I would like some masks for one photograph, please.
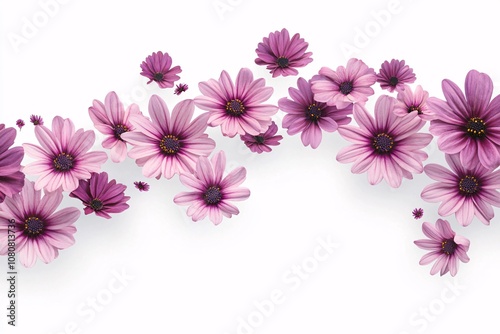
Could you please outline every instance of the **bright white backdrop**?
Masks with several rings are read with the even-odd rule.
[[[110,176],[127,185],[130,209],[109,220],[84,215],[77,223],[76,243],[47,266],[40,261],[31,269],[19,268],[17,327],[7,326],[7,284],[5,278],[0,279],[1,333],[136,333],[220,334],[251,333],[386,333],[390,334],[491,332],[498,327],[500,263],[499,224],[496,216],[488,228],[475,219],[471,227],[461,228],[453,216],[448,218],[456,232],[471,239],[470,263],[461,266],[456,279],[429,275],[430,266],[417,265],[423,253],[412,241],[422,238],[421,221],[414,221],[410,213],[415,206],[425,208],[424,221],[436,222],[438,204],[423,203],[419,195],[424,186],[433,181],[421,174],[412,181],[405,180],[399,189],[391,189],[384,183],[370,187],[365,175],[351,175],[349,165],[342,165],[334,159],[340,148],[349,144],[336,133],[326,134],[318,150],[303,147],[298,136],[289,137],[282,129],[283,143],[269,154],[253,155],[236,139],[223,138],[218,128],[208,128],[208,133],[226,153],[230,169],[242,165],[248,169],[245,185],[252,191],[249,200],[239,203],[240,214],[215,227],[209,220],[193,223],[171,199],[186,188],[176,179],[146,180],[131,158],[118,165],[109,161],[103,166]],[[0,10],[2,17],[1,122],[13,127],[18,117],[28,121],[30,114],[41,114],[48,125],[55,115],[72,118],[77,128],[93,129],[87,110],[93,99],[101,100],[114,89],[126,103],[136,102],[145,113],[150,94],[160,94],[171,108],[179,101],[199,95],[198,82],[218,77],[224,68],[234,78],[241,67],[248,67],[275,89],[271,104],[288,95],[287,88],[296,85],[297,77],[272,79],[268,72],[254,63],[256,45],[271,32],[286,27],[292,33],[299,32],[308,42],[315,61],[298,72],[308,79],[324,65],[333,68],[346,64],[349,56],[358,56],[377,71],[384,60],[405,59],[417,75],[417,82],[433,96],[442,97],[441,80],[448,77],[462,87],[467,72],[473,68],[490,75],[496,84],[494,94],[500,93],[500,67],[496,33],[500,30],[496,7],[486,0],[460,5],[452,1],[438,2],[410,0],[330,1],[311,0],[300,3],[258,0],[128,1],[25,0],[17,2],[2,0]],[[152,51],[166,51],[183,70],[180,81],[191,86],[187,92],[177,97],[172,90],[161,90],[139,75],[139,65]],[[36,142],[29,122],[18,135],[15,143]],[[445,161],[433,142],[427,150],[430,156],[426,163]],[[149,181],[152,190],[142,194],[132,186],[135,180]],[[79,201],[67,197],[62,205],[81,207]],[[7,259],[0,261],[1,278],[7,275]],[[101,149],[99,133],[94,149]],[[373,106],[376,97],[372,97],[367,106]]]

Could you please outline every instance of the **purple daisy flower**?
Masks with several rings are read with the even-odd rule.
[[[413,241],[421,249],[429,250],[430,252],[424,255],[419,262],[420,265],[426,265],[434,261],[436,261],[432,267],[430,272],[432,276],[439,271],[441,276],[449,272],[454,277],[457,273],[459,264],[459,260],[465,264],[470,260],[467,254],[469,249],[470,241],[466,238],[458,235],[452,230],[449,221],[438,219],[434,225],[427,222],[423,222],[422,229],[423,233],[429,238]]]
[[[448,154],[459,153],[461,164],[468,168],[480,163],[487,168],[495,169],[500,163],[500,112],[500,94],[490,102],[493,90],[493,84],[491,78],[486,74],[471,69],[467,75],[465,81],[465,97],[457,85],[448,79],[443,80],[442,87],[446,101],[431,97],[427,102],[437,117],[431,121],[429,130],[433,135],[438,136],[438,146],[441,151]]]
[[[283,128],[286,128],[289,135],[294,135],[301,132],[301,139],[304,146],[310,145],[314,149],[318,147],[322,139],[322,131],[331,132],[336,131],[339,125],[347,125],[351,119],[347,116],[352,114],[352,104],[348,104],[345,108],[339,109],[334,106],[329,106],[325,103],[315,100],[311,89],[311,83],[302,78],[298,78],[297,83],[298,89],[291,87],[288,90],[291,100],[285,97],[280,99],[278,103],[279,108],[286,113],[283,119]]]
[[[314,60],[311,58],[312,52],[305,52],[308,47],[308,43],[297,33],[290,39],[289,31],[285,28],[280,31],[275,31],[274,33],[270,33],[268,38],[264,37],[262,42],[258,44],[256,51],[258,58],[254,60],[257,65],[267,65],[266,69],[270,70],[273,77],[281,76],[298,75],[297,67],[303,67]]]
[[[269,128],[265,132],[260,134],[256,136],[246,134],[239,137],[243,140],[245,144],[251,151],[259,154],[265,152],[271,152],[272,150],[270,146],[276,146],[280,144],[279,141],[284,138],[280,135],[276,135],[278,130],[278,126],[273,121]]]
[[[419,219],[423,217],[423,214],[424,212],[422,208],[415,208],[412,212],[412,214],[414,218],[415,219]]]
[[[143,191],[149,191],[150,187],[148,183],[141,181],[135,181],[134,184],[136,189],[137,189],[142,192]]]
[[[418,115],[422,120],[427,121],[434,119],[434,114],[427,105],[428,92],[423,90],[421,86],[419,85],[415,88],[415,92],[413,92],[410,86],[406,85],[405,90],[398,92],[397,99],[394,111],[395,114],[400,117],[404,117],[408,114],[416,111]]]
[[[21,162],[24,156],[24,151],[22,147],[14,147],[10,148],[14,143],[16,136],[16,131],[13,127],[5,128],[5,124],[0,124],[0,138],[3,138],[0,142],[0,203],[2,203],[6,196],[11,197],[15,194],[20,192],[23,187],[25,180],[25,176],[23,172],[21,172]]]
[[[199,88],[203,96],[196,97],[194,100],[197,107],[209,111],[209,115],[208,124],[213,127],[220,125],[223,135],[233,137],[237,134],[244,135],[244,134],[257,135],[266,131],[272,122],[272,116],[277,113],[278,107],[273,105],[261,103],[272,97],[273,87],[265,87],[265,80],[261,78],[254,81],[252,72],[248,68],[243,68],[238,72],[235,85],[226,71],[222,71],[219,81],[212,79],[208,81],[199,83]]]
[[[204,133],[207,126],[208,113],[204,113],[191,121],[195,110],[195,106],[193,100],[185,100],[178,103],[174,108],[171,116],[165,101],[156,95],[152,95],[149,102],[149,113],[151,120],[141,115],[135,115],[131,118],[131,122],[135,126],[135,130],[121,134],[122,138],[133,146],[128,154],[142,169],[143,175],[149,178],[154,177],[158,179],[162,176],[168,179],[182,172],[192,173],[199,155],[209,155],[215,147],[215,142]]]
[[[31,115],[30,118],[30,122],[36,126],[37,125],[44,125],[44,122],[42,117],[37,115]]]
[[[19,128],[20,131],[22,128],[25,124],[25,123],[22,119],[18,119],[16,122],[16,126],[20,127]]]
[[[404,60],[398,61],[400,60],[392,59],[390,63],[386,61],[382,64],[378,74],[377,75],[377,82],[379,82],[382,89],[386,89],[392,92],[395,90],[400,92],[405,90],[405,84],[407,84],[415,82],[416,78],[415,74],[413,73],[413,69],[406,65]]]
[[[359,174],[368,171],[368,179],[371,185],[377,184],[384,178],[392,188],[400,187],[403,178],[412,179],[412,173],[423,173],[422,161],[427,159],[427,155],[422,149],[429,144],[432,139],[432,135],[424,133],[417,133],[425,123],[420,120],[415,113],[402,118],[396,116],[393,111],[396,99],[384,95],[379,97],[375,105],[375,119],[371,116],[364,106],[354,104],[353,116],[359,127],[351,126],[350,125],[339,127],[338,131],[343,138],[355,144],[341,149],[337,155],[337,160],[342,163],[354,162],[351,169],[352,173]]]
[[[353,103],[358,103],[363,104],[368,100],[368,96],[373,95],[375,91],[370,87],[376,82],[377,78],[374,68],[370,68],[362,61],[352,57],[348,62],[346,67],[340,66],[334,71],[327,67],[322,67],[319,72],[319,75],[315,75],[311,80],[312,90],[315,101],[323,102],[331,106],[337,106],[337,108],[342,109]]]
[[[172,63],[172,59],[169,54],[158,51],[147,57],[140,66],[142,70],[141,75],[146,77],[150,80],[146,83],[149,84],[153,81],[157,82],[160,88],[170,88],[174,86],[174,82],[181,78],[177,75],[182,72],[180,66],[176,66],[171,69]]]
[[[95,99],[93,102],[93,106],[88,109],[90,117],[93,122],[96,129],[106,136],[102,143],[102,146],[107,149],[111,149],[111,158],[113,162],[123,162],[127,155],[127,147],[126,142],[122,139],[121,135],[126,132],[134,130],[134,128],[130,120],[130,116],[134,114],[140,114],[139,107],[135,104],[130,105],[126,110],[115,92],[109,92],[105,98],[105,104]]]
[[[26,267],[32,267],[36,262],[37,258],[41,259],[44,263],[48,263],[58,257],[58,251],[74,244],[75,240],[73,235],[76,231],[74,224],[80,216],[79,210],[71,206],[55,212],[63,199],[62,191],[60,188],[52,192],[46,192],[42,198],[40,190],[36,190],[32,181],[26,181],[22,190],[19,194],[14,194],[12,198],[6,198],[4,203],[0,203],[0,255],[6,255],[8,251],[8,244],[9,224],[14,223],[15,231],[16,251],[19,255],[20,263]]]
[[[87,152],[93,145],[95,141],[95,133],[91,130],[85,131],[81,128],[75,132],[74,123],[69,119],[64,119],[59,116],[53,118],[52,127],[52,131],[45,126],[41,125],[35,127],[35,134],[41,146],[42,147],[28,143],[22,144],[27,155],[37,160],[24,167],[23,172],[26,174],[39,176],[35,183],[35,189],[39,190],[43,188],[47,191],[52,192],[62,187],[64,191],[70,192],[77,188],[79,180],[90,178],[91,172],[95,172],[100,170],[102,164],[106,162],[107,156],[105,152]]]
[[[466,168],[462,166],[458,154],[450,155],[446,154],[445,158],[452,171],[449,170],[442,166],[435,164],[429,164],[425,166],[424,170],[427,176],[439,182],[426,186],[421,193],[421,198],[428,202],[442,202],[438,210],[439,216],[447,216],[454,213],[457,220],[463,226],[467,226],[471,223],[474,216],[486,225],[490,225],[490,221],[494,216],[494,212],[492,206],[500,207],[500,193],[496,190],[500,188],[500,170],[493,171],[478,164],[472,168]]]
[[[188,89],[188,85],[186,84],[179,83],[181,84],[177,84],[175,89],[174,94],[179,95],[183,92],[187,91]]]
[[[225,152],[221,151],[211,157],[210,161],[207,157],[201,156],[198,160],[196,166],[196,170],[194,174],[181,174],[180,181],[185,185],[195,190],[193,191],[180,193],[174,197],[174,203],[181,205],[189,205],[187,211],[187,215],[191,217],[194,222],[204,218],[208,215],[211,221],[216,225],[220,224],[224,216],[230,218],[234,215],[240,214],[238,208],[230,203],[233,201],[239,201],[247,199],[250,195],[249,189],[239,186],[246,179],[246,169],[243,167],[239,167],[231,171],[227,176],[223,177],[226,164]]]
[[[127,187],[123,184],[117,183],[115,179],[108,182],[108,175],[105,171],[100,173],[92,173],[89,180],[79,180],[79,187],[69,194],[69,196],[80,199],[85,206],[84,213],[87,215],[93,212],[98,216],[109,219],[111,218],[110,213],[119,213],[124,211],[130,207],[126,202],[131,198],[124,195],[124,192]]]

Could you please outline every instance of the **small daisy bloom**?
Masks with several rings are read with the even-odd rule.
[[[111,218],[110,213],[119,213],[124,211],[130,207],[126,202],[131,198],[124,195],[124,192],[127,187],[125,185],[118,183],[114,179],[108,182],[108,175],[105,171],[100,173],[92,173],[89,180],[80,180],[78,188],[71,192],[69,196],[80,199],[85,206],[84,211],[86,215],[90,214],[94,212],[96,215],[107,219]]]
[[[182,72],[180,66],[176,66],[171,68],[172,64],[172,59],[169,54],[158,51],[147,57],[140,66],[142,70],[141,75],[146,77],[150,80],[146,83],[149,84],[154,81],[158,84],[160,88],[170,88],[174,86],[174,82],[181,78],[177,75]]]
[[[127,109],[124,109],[123,105],[115,92],[111,92],[106,95],[104,104],[97,100],[93,100],[93,106],[89,108],[89,115],[94,124],[95,128],[105,136],[102,146],[107,149],[111,149],[111,160],[116,163],[124,161],[127,155],[127,147],[126,142],[122,139],[121,134],[135,129],[129,119],[131,114],[140,114],[139,107],[135,104],[130,105]]]
[[[35,189],[39,190],[43,188],[50,192],[62,187],[64,191],[70,192],[78,187],[79,180],[90,178],[91,172],[96,172],[100,170],[102,164],[106,163],[107,155],[103,152],[88,152],[95,142],[95,133],[91,130],[85,131],[81,128],[75,132],[74,123],[69,119],[64,119],[59,116],[53,118],[52,127],[52,131],[42,125],[35,126],[35,134],[41,146],[27,143],[22,144],[26,154],[37,160],[24,167],[23,172],[29,175],[37,175],[39,176],[35,183]]]
[[[182,84],[177,84],[174,92],[175,95],[179,95],[183,92],[187,91],[188,90],[188,86],[189,85],[185,84],[180,83]]]
[[[211,157],[210,161],[207,157],[200,157],[197,162],[196,166],[196,170],[194,174],[181,174],[180,179],[181,183],[193,189],[193,191],[180,193],[174,197],[174,203],[181,205],[189,205],[187,211],[187,215],[191,217],[194,222],[203,219],[208,215],[211,221],[216,225],[220,224],[224,216],[230,218],[234,215],[240,214],[238,208],[231,203],[233,201],[239,201],[247,199],[250,195],[249,189],[239,186],[245,179],[247,170],[243,167],[239,167],[230,172],[227,176],[223,177],[226,164],[225,152],[221,151]]]
[[[16,122],[16,124],[19,128],[20,131],[22,128],[25,124],[25,123],[22,119],[18,119]]]
[[[470,262],[467,253],[469,249],[470,241],[466,238],[458,235],[452,230],[449,221],[438,219],[434,225],[424,221],[422,227],[422,231],[428,239],[420,239],[413,242],[420,248],[431,251],[422,257],[419,263],[421,265],[426,265],[435,262],[431,269],[430,274],[433,275],[439,272],[441,276],[449,272],[453,276],[457,275],[459,264],[459,260],[464,263]]]
[[[500,189],[500,170],[493,171],[478,164],[472,168],[467,168],[463,167],[458,154],[450,155],[445,154],[445,158],[452,171],[437,164],[429,164],[425,166],[424,170],[427,176],[438,182],[426,186],[421,193],[421,198],[428,202],[442,202],[438,210],[439,216],[447,216],[455,213],[455,217],[462,226],[468,226],[475,215],[484,225],[489,225],[491,220],[494,216],[494,211],[492,205],[500,208],[500,194],[497,189]]]
[[[413,179],[412,173],[422,173],[423,169],[422,161],[429,157],[422,149],[428,145],[432,139],[432,135],[424,133],[417,133],[425,123],[420,120],[415,113],[403,118],[397,117],[394,113],[395,98],[384,95],[378,98],[375,107],[375,119],[362,105],[354,104],[353,116],[359,127],[349,125],[340,127],[338,131],[343,138],[353,143],[353,145],[341,149],[337,155],[337,160],[342,163],[354,163],[351,169],[352,173],[359,174],[368,171],[368,179],[371,185],[377,184],[384,178],[392,188],[400,187],[403,177]]]
[[[276,146],[280,144],[279,141],[284,138],[280,135],[276,135],[278,130],[278,126],[273,122],[266,132],[260,134],[256,136],[248,135],[248,134],[239,136],[243,140],[245,145],[253,152],[255,152],[259,154],[265,152],[271,152],[272,150],[270,146]]]
[[[409,85],[405,85],[405,90],[398,92],[396,105],[395,106],[394,112],[397,116],[404,117],[410,113],[416,112],[421,119],[425,121],[429,121],[434,119],[434,114],[427,105],[428,93],[427,91],[424,91],[420,85],[416,86],[414,93]]]
[[[377,82],[379,82],[382,89],[386,89],[390,92],[396,91],[400,92],[405,90],[405,84],[413,83],[417,79],[411,68],[407,65],[405,65],[405,60],[401,60],[392,59],[390,63],[386,61],[382,64],[378,74],[377,75]]]
[[[42,117],[37,115],[31,115],[30,118],[30,122],[34,125],[44,125],[44,122]]]
[[[346,67],[340,66],[335,71],[327,67],[322,67],[319,72],[319,75],[315,75],[311,80],[312,84],[311,88],[316,101],[323,102],[330,106],[336,106],[337,108],[342,109],[353,103],[358,103],[363,104],[368,100],[368,96],[374,95],[374,90],[370,87],[376,82],[377,78],[374,68],[370,68],[362,61],[352,57],[348,62]]]
[[[422,208],[415,208],[412,212],[412,214],[414,218],[415,219],[419,219],[423,217],[423,214],[424,212]]]
[[[470,168],[479,163],[485,167],[493,169],[499,166],[500,162],[500,112],[500,94],[492,100],[493,84],[491,78],[486,74],[471,69],[467,75],[465,81],[465,96],[457,85],[448,79],[443,80],[442,87],[446,101],[430,97],[427,103],[436,115],[435,119],[430,122],[429,132],[438,137],[438,148],[445,153],[450,154],[459,153],[462,166]]]
[[[312,52],[306,52],[308,44],[297,32],[291,39],[287,29],[284,28],[280,31],[276,31],[263,38],[263,42],[259,43],[256,51],[258,58],[255,59],[255,63],[259,65],[266,65],[273,77],[281,76],[298,75],[296,68],[305,66],[314,60],[311,58]]]
[[[142,115],[135,115],[130,118],[136,130],[123,133],[122,138],[133,146],[128,154],[130,158],[135,159],[138,166],[142,167],[143,176],[150,178],[154,177],[158,179],[162,176],[168,179],[182,172],[193,172],[198,156],[203,155],[209,155],[215,147],[215,142],[204,133],[207,126],[208,113],[204,113],[191,121],[195,110],[195,106],[192,100],[183,100],[176,105],[171,114],[164,100],[154,94],[149,101],[149,113],[151,120]]]
[[[62,191],[60,188],[52,192],[48,192],[42,197],[41,190],[36,190],[32,181],[26,181],[22,190],[19,194],[15,194],[12,198],[6,198],[4,203],[0,203],[0,255],[6,255],[8,251],[8,243],[10,232],[9,225],[15,225],[15,233],[16,253],[18,253],[21,264],[26,267],[32,267],[38,258],[47,264],[58,257],[58,251],[69,247],[74,244],[75,240],[73,236],[76,231],[74,224],[80,216],[80,212],[77,208],[69,207],[56,211],[63,199]]]
[[[322,139],[322,131],[331,132],[336,131],[339,125],[347,125],[351,119],[347,116],[352,114],[352,104],[347,105],[344,109],[339,109],[334,106],[329,106],[325,103],[316,101],[311,90],[311,84],[303,78],[298,78],[297,83],[298,89],[290,87],[288,91],[291,99],[286,98],[281,98],[278,102],[279,108],[286,113],[283,119],[283,128],[287,129],[287,133],[291,136],[301,132],[301,139],[304,146],[310,145],[314,149],[318,147]]]
[[[24,157],[24,151],[22,147],[10,147],[14,144],[16,136],[16,131],[13,127],[5,128],[5,124],[0,124],[0,138],[2,139],[0,142],[0,203],[2,203],[6,196],[11,197],[15,194],[20,192],[25,182],[25,176],[21,169],[21,162]]]
[[[148,183],[141,181],[135,181],[134,184],[135,188],[142,192],[143,191],[149,191],[150,187]]]
[[[279,107],[272,105],[262,103],[270,98],[273,92],[273,87],[265,87],[265,80],[262,78],[254,80],[252,72],[246,68],[242,68],[238,74],[234,84],[229,75],[226,71],[222,71],[219,81],[212,79],[208,81],[199,83],[199,88],[203,96],[196,97],[194,101],[197,107],[209,112],[208,124],[213,127],[220,126],[223,135],[231,137],[244,134],[257,135],[266,131],[272,122],[272,116],[277,113]]]

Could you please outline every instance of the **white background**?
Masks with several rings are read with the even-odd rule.
[[[128,186],[130,209],[107,220],[91,215],[78,219],[75,245],[60,252],[60,256],[48,265],[39,261],[32,269],[18,268],[17,327],[7,326],[7,283],[4,277],[0,281],[0,332],[49,334],[62,333],[175,333],[179,334],[290,333],[468,333],[492,332],[498,326],[500,261],[499,224],[496,216],[488,228],[475,219],[468,228],[459,227],[453,215],[448,218],[456,232],[471,239],[470,263],[461,265],[456,279],[429,275],[430,267],[417,264],[424,252],[412,243],[422,238],[421,221],[436,222],[438,203],[425,203],[419,198],[422,188],[433,181],[424,175],[416,175],[413,181],[405,180],[399,189],[390,189],[385,182],[370,187],[366,175],[352,175],[349,165],[338,164],[335,157],[340,148],[350,144],[335,133],[325,134],[318,150],[303,146],[298,135],[292,137],[280,130],[285,139],[270,154],[254,155],[236,138],[223,138],[218,127],[206,130],[228,157],[228,170],[240,165],[247,167],[245,186],[251,189],[251,198],[238,204],[241,214],[214,226],[208,219],[195,223],[171,199],[186,188],[177,179],[146,180],[131,158],[119,165],[108,161],[103,167],[111,177]],[[225,68],[234,79],[240,67],[248,67],[276,90],[269,103],[288,95],[287,88],[296,85],[297,77],[275,78],[254,63],[256,45],[271,32],[286,27],[292,33],[298,32],[308,41],[315,60],[298,74],[308,79],[322,67],[346,66],[348,57],[340,45],[356,47],[354,55],[378,71],[383,60],[405,59],[417,75],[417,82],[433,96],[442,97],[441,80],[448,77],[461,87],[470,68],[485,72],[500,84],[498,37],[500,26],[495,5],[486,0],[460,5],[455,1],[440,2],[403,0],[330,1],[309,0],[302,2],[253,0],[133,1],[67,1],[49,9],[51,16],[44,14],[42,1],[2,1],[1,122],[13,127],[19,117],[27,122],[15,141],[36,143],[29,115],[41,114],[48,126],[55,115],[72,118],[77,128],[93,129],[87,110],[94,98],[102,101],[109,91],[115,90],[126,103],[136,102],[146,114],[149,95],[160,94],[171,109],[179,101],[199,95],[197,83],[218,77]],[[173,89],[162,90],[140,75],[140,63],[151,53],[158,50],[171,54],[174,64],[182,66],[181,81],[191,88],[180,96],[173,95]],[[322,239],[338,242],[338,247],[319,262],[312,258]],[[269,299],[273,291],[283,296],[262,315],[255,304]],[[427,149],[430,158],[424,163],[445,161],[433,141]],[[141,194],[132,184],[139,179],[150,183],[152,190]],[[310,273],[302,278],[290,271],[294,265],[305,265]],[[417,206],[425,209],[424,219],[416,222],[410,212]],[[123,286],[115,280],[115,272],[125,272],[129,278]],[[61,205],[81,207],[80,201],[68,197]],[[381,90],[379,86],[367,105],[372,107]],[[15,36],[25,39],[16,48],[10,40]],[[91,300],[97,299],[99,311],[91,311]],[[39,25],[34,31],[24,27],[30,23]],[[7,258],[0,265],[6,277]],[[96,150],[103,137],[97,133]],[[282,112],[275,117],[281,126]],[[360,34],[367,31],[371,35],[363,39]],[[109,284],[120,292],[109,292]]]

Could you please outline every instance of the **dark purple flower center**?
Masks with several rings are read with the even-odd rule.
[[[466,128],[467,133],[472,137],[479,138],[481,138],[485,136],[486,126],[485,122],[480,118],[476,117],[471,117],[467,123]]]
[[[392,76],[389,80],[389,85],[393,87],[395,87],[399,82],[398,78],[393,76],[393,78]]]
[[[414,111],[417,111],[419,116],[420,114],[421,116],[422,112],[420,106],[416,106],[412,105],[408,107],[407,112],[410,113]]]
[[[205,192],[203,196],[204,202],[208,205],[215,205],[220,202],[222,198],[222,194],[219,187],[214,186],[210,186]]]
[[[260,136],[260,135],[258,136],[254,136],[255,141],[259,144],[263,144],[265,141],[265,140],[264,136]]]
[[[282,56],[277,59],[277,63],[280,68],[284,68],[288,67],[289,61],[289,59],[285,57]]]
[[[30,217],[25,220],[24,227],[24,233],[26,234],[30,237],[35,237],[42,233],[43,232],[44,224],[38,217]]]
[[[61,172],[65,172],[69,170],[73,167],[73,160],[74,158],[70,155],[63,152],[53,159],[53,165],[56,170]]]
[[[121,134],[129,131],[128,127],[124,125],[120,124],[119,125],[115,125],[113,129],[115,138],[120,140],[123,141],[122,137],[121,139]]]
[[[453,239],[449,239],[442,241],[442,252],[448,255],[452,255],[455,251],[458,245],[455,243]]]
[[[100,200],[96,198],[90,202],[90,206],[94,211],[98,211],[102,209],[103,207],[103,202]]]
[[[340,92],[345,95],[348,95],[353,89],[353,83],[350,81],[346,82],[344,82],[339,85]]]
[[[473,176],[466,176],[460,180],[459,185],[459,189],[462,194],[467,196],[468,195],[472,195],[478,191],[479,187],[479,183],[477,179]]]
[[[226,104],[226,111],[229,115],[234,116],[239,116],[243,114],[245,110],[245,108],[241,100],[237,99],[233,99],[235,100],[228,101]]]
[[[321,108],[320,108],[314,103],[310,105],[309,105],[306,112],[310,121],[318,121],[322,115],[322,113]]]
[[[178,138],[178,137],[171,135],[167,135],[163,137],[163,138],[160,142],[160,149],[167,155],[173,155],[177,153],[180,149],[180,142]]]
[[[372,145],[376,151],[380,154],[385,154],[389,153],[392,149],[394,145],[394,142],[392,138],[388,135],[384,133],[380,133],[382,134],[379,134],[373,138]]]
[[[159,81],[163,80],[164,76],[164,74],[160,72],[158,72],[154,74],[153,79],[153,80],[158,82]]]

